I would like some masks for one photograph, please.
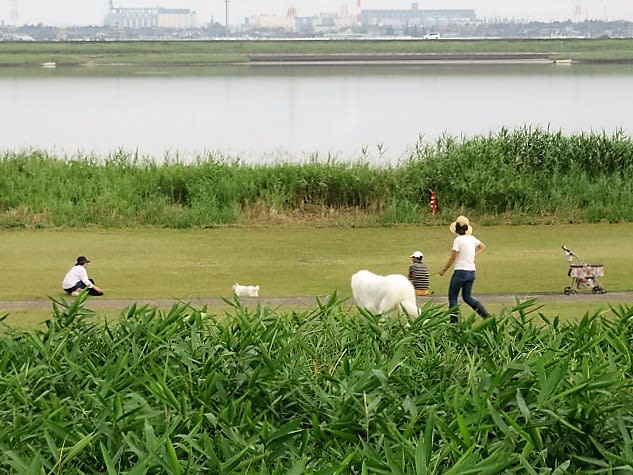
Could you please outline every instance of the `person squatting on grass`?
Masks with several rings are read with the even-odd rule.
[[[62,287],[65,292],[73,296],[77,296],[80,294],[81,290],[87,288],[89,295],[95,296],[99,296],[103,295],[103,291],[94,284],[94,280],[89,278],[86,267],[90,261],[84,256],[79,256],[76,261],[76,264],[68,271],[63,280]]]
[[[422,251],[415,251],[410,257],[412,261],[408,270],[408,279],[414,285],[416,296],[429,296],[429,268],[423,261],[424,257]]]
[[[459,314],[458,303],[458,295],[461,290],[463,300],[482,317],[488,317],[489,313],[479,301],[472,297],[472,290],[476,275],[475,257],[487,248],[482,241],[472,235],[473,229],[467,217],[461,215],[450,226],[450,231],[458,235],[453,242],[451,254],[445,267],[438,273],[442,277],[454,263],[454,272],[451,278],[448,290],[448,302],[451,313],[450,317],[452,323],[457,323]]]

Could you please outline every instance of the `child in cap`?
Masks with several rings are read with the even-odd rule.
[[[424,257],[422,251],[415,251],[410,257],[412,261],[409,267],[408,274],[408,279],[413,285],[415,290],[416,296],[429,296],[429,270],[427,265],[423,261]]]

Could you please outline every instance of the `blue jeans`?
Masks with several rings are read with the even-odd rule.
[[[482,317],[487,317],[489,314],[482,304],[474,298],[472,296],[472,289],[476,276],[476,271],[455,270],[451,278],[448,291],[448,301],[451,312],[451,319],[454,320],[458,314],[458,296],[461,290],[463,300]]]
[[[72,287],[64,290],[67,294],[71,294],[73,291],[85,289],[86,285],[81,281],[79,281]],[[99,292],[92,288],[91,287],[88,291],[89,295],[98,296],[104,295],[102,294],[104,293],[100,292]],[[93,279],[89,278],[90,282],[95,283]]]

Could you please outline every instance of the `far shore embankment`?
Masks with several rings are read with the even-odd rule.
[[[332,40],[324,41],[302,40],[225,40],[169,41],[65,42],[3,42],[0,51],[0,67],[57,69],[67,67],[177,67],[225,65],[308,64],[393,64],[476,63],[480,64],[519,63],[554,64],[586,63],[597,64],[633,64],[633,38],[619,39],[538,39],[512,40],[492,39],[470,40]]]
[[[300,65],[311,64],[405,64],[409,63],[424,64],[449,63],[528,63],[547,64],[556,62],[549,53],[515,53],[511,52],[503,53],[391,53],[329,53],[321,54],[299,53],[295,54],[279,53],[272,53],[252,54],[248,55],[249,64],[257,65],[292,64]]]

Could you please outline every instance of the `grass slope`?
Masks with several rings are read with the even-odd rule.
[[[232,283],[260,284],[262,297],[289,296],[324,296],[336,291],[340,297],[350,296],[349,278],[362,267],[382,274],[407,272],[410,252],[421,249],[432,272],[437,272],[446,261],[453,238],[446,226],[407,226],[367,228],[277,226],[200,230],[125,229],[121,230],[5,230],[0,233],[3,244],[0,252],[5,278],[0,281],[0,300],[47,300],[49,296],[60,298],[62,277],[78,255],[86,255],[93,261],[89,266],[89,273],[105,291],[108,298],[168,298],[179,299],[230,296]],[[560,293],[569,284],[568,265],[560,248],[564,243],[590,263],[600,262],[606,267],[602,283],[609,291],[630,290],[633,286],[630,270],[633,245],[630,240],[633,224],[595,224],[547,226],[484,226],[474,223],[475,233],[487,246],[487,251],[478,260],[478,278],[475,288],[476,294],[507,294],[527,297],[531,293]],[[449,278],[433,275],[430,284],[437,294],[444,296]],[[580,305],[573,309],[576,315],[598,308]],[[36,316],[30,311],[25,320]]]

